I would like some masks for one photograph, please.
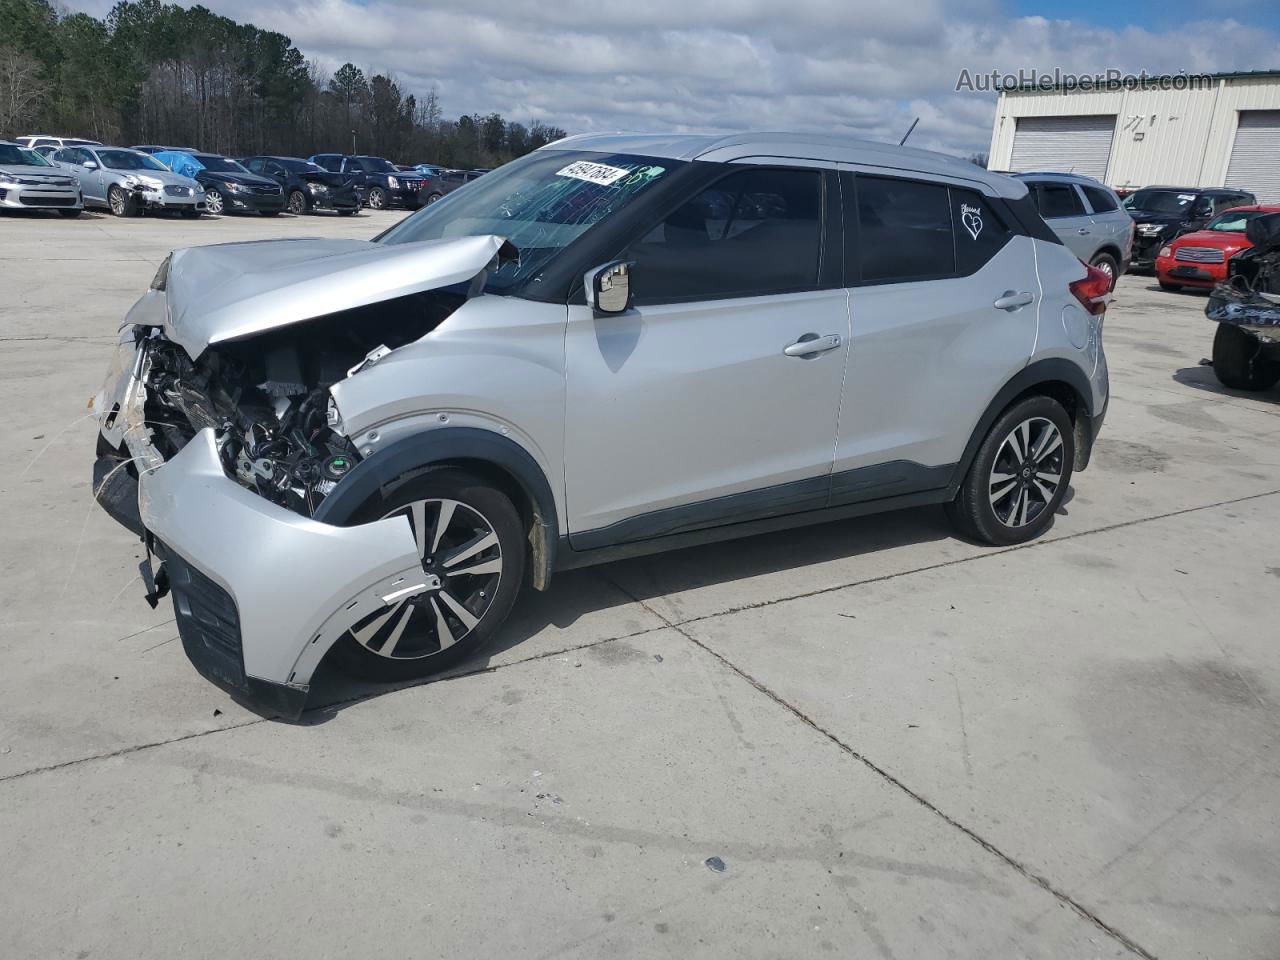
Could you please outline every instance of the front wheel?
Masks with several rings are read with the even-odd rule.
[[[442,194],[437,192],[433,192],[426,197],[425,204],[430,205],[435,203],[442,199]]]
[[[1074,461],[1074,430],[1069,416],[1057,401],[1045,396],[1031,396],[1016,403],[995,421],[977,452],[955,500],[947,505],[947,513],[961,535],[995,545],[1006,546],[1028,542],[1047,530],[1068,489]]]
[[[1091,260],[1091,265],[1100,270],[1108,276],[1109,280],[1109,290],[1114,291],[1116,284],[1119,271],[1117,262],[1110,254],[1104,253],[1100,253]]]
[[[1220,323],[1214,338],[1213,353],[1213,369],[1218,380],[1228,388],[1251,391],[1262,391],[1274,386],[1280,379],[1280,363],[1262,358],[1260,342],[1256,338],[1232,324]]]
[[[299,190],[294,190],[289,193],[288,202],[288,207],[291,214],[296,215],[301,215],[306,213],[308,208],[308,203],[305,194]]]
[[[367,205],[374,210],[383,210],[387,205],[387,194],[382,188],[374,187],[369,192],[367,200]]]
[[[333,649],[340,666],[360,676],[383,681],[413,679],[440,671],[470,656],[494,636],[509,615],[524,580],[526,543],[519,513],[506,495],[470,472],[443,466],[402,481],[356,517],[361,522],[390,517],[405,517],[414,535],[426,585],[423,591],[396,601],[354,625]]]
[[[137,214],[137,203],[133,196],[118,186],[113,185],[108,192],[108,205],[112,214],[117,217],[131,217]]]
[[[225,199],[219,190],[215,188],[209,188],[206,192],[206,206],[209,212],[214,215],[220,215],[224,212],[225,206]]]

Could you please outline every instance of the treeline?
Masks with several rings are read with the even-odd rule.
[[[114,144],[155,143],[191,146],[232,155],[263,153],[304,156],[317,152],[356,152],[383,156],[401,163],[433,162],[456,167],[496,166],[565,135],[563,130],[536,122],[527,127],[494,114],[446,120],[434,88],[420,99],[403,91],[393,76],[366,73],[348,62],[331,76],[303,57],[288,37],[220,16],[201,6],[183,7],[154,0],[126,0],[117,4],[103,21],[82,13],[61,16],[47,0],[0,0],[0,138],[38,132],[84,137]]]

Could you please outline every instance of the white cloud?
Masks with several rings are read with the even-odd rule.
[[[330,71],[349,59],[368,71],[391,71],[411,93],[438,86],[446,114],[498,112],[514,120],[547,120],[572,131],[782,129],[836,131],[896,141],[918,115],[921,119],[911,144],[962,153],[985,150],[989,139],[994,96],[954,92],[960,70],[1097,72],[1111,68],[1157,72],[1230,70],[1271,67],[1280,36],[1245,24],[1252,0],[1231,0],[1234,19],[1170,24],[1169,28],[1101,27],[1076,20],[1011,16],[1003,0],[917,0],[887,4],[879,0],[646,0],[472,0],[449,4],[394,0],[285,0],[269,6],[250,0],[203,0],[218,13],[284,33]],[[72,0],[71,6],[102,16],[111,0]]]

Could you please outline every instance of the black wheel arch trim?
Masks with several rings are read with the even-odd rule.
[[[313,516],[316,521],[340,526],[350,521],[360,507],[392,481],[417,469],[450,462],[475,461],[495,467],[513,479],[525,495],[533,511],[533,528],[530,532],[531,554],[531,579],[535,589],[546,590],[555,566],[559,533],[557,511],[552,489],[542,469],[530,454],[516,442],[494,431],[472,427],[442,427],[421,432],[397,441],[374,456],[361,461],[323,501]]]
[[[1061,358],[1047,358],[1029,364],[1012,377],[997,393],[987,407],[972,433],[948,488],[949,495],[957,493],[977,453],[979,447],[997,418],[1020,395],[1033,391],[1036,387],[1053,383],[1066,383],[1076,395],[1079,404],[1075,421],[1077,448],[1075,470],[1083,470],[1087,466],[1093,442],[1105,411],[1105,403],[1101,412],[1094,412],[1092,398],[1092,386],[1089,378],[1078,365]]]

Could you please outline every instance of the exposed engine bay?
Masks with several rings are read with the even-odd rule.
[[[465,292],[440,288],[350,309],[210,347],[196,359],[153,328],[136,328],[147,355],[141,371],[147,392],[145,418],[157,450],[167,461],[204,428],[214,428],[225,472],[248,489],[288,509],[309,516],[361,458],[356,448],[340,431],[327,388],[395,349],[421,338],[441,323],[467,299]]]

